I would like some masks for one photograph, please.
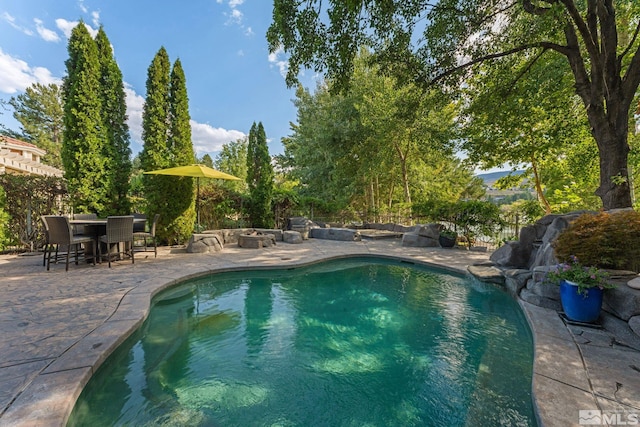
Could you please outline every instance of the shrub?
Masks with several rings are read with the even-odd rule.
[[[584,214],[580,216],[559,234],[553,245],[556,256],[561,262],[567,262],[572,255],[577,257],[583,265],[614,269],[630,270],[640,272],[640,213],[630,210],[613,213]]]
[[[4,191],[2,187],[0,187],[0,251],[5,249],[6,246],[9,242],[8,232],[10,216],[5,210],[6,202],[6,196]]]

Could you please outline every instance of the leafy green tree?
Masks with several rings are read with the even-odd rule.
[[[196,163],[191,137],[191,131],[185,75],[180,61],[178,58],[173,65],[170,77],[169,106],[169,126],[168,148],[172,166],[184,166]],[[186,241],[193,231],[196,218],[194,191],[195,193],[194,179],[190,177],[174,177],[173,185],[166,190],[165,197],[170,200],[165,213],[167,224],[166,233],[178,241]]]
[[[4,250],[10,241],[9,232],[9,225],[10,217],[6,210],[6,196],[5,192],[0,185],[0,250]]]
[[[572,93],[570,72],[561,57],[544,58],[532,65],[518,57],[513,56],[501,59],[499,64],[479,67],[482,71],[470,78],[467,93],[468,102],[463,114],[465,140],[462,145],[469,155],[470,160],[487,169],[507,163],[518,169],[525,165],[524,173],[516,176],[518,183],[526,180],[532,184],[546,212],[558,211],[558,196],[569,195],[564,191],[570,187],[582,193],[571,203],[564,203],[564,209],[597,208],[597,204],[589,206],[574,201],[583,200],[593,204],[596,198],[589,196],[597,186],[597,177],[593,180],[594,172],[598,170],[597,154],[579,98]],[[514,73],[521,74],[526,67],[531,79],[522,79],[507,88],[501,83]],[[579,156],[586,167],[571,168],[572,160]],[[517,184],[513,179],[503,180],[508,189]]]
[[[47,151],[42,162],[58,168],[63,167],[60,153],[63,137],[63,110],[62,91],[60,86],[56,84],[43,85],[38,82],[26,88],[24,93],[10,99],[8,103],[14,109],[13,116],[21,125],[21,134],[19,138],[27,141]]]
[[[69,57],[66,62],[67,73],[63,86],[64,112],[64,128],[61,155],[69,190],[73,196],[72,200],[75,210],[100,213],[106,209],[105,202],[108,196],[108,184],[109,176],[106,158],[104,157],[106,136],[106,132],[101,113],[101,104],[100,67],[96,43],[89,33],[84,23],[81,21],[72,31],[68,46]]]
[[[455,87],[460,86],[478,64],[492,64],[512,55],[529,64],[502,82],[507,87],[522,78],[528,78],[528,70],[542,58],[555,55],[564,59],[570,68],[574,87],[584,106],[583,114],[587,119],[598,150],[600,175],[597,192],[605,209],[631,207],[628,165],[630,112],[640,81],[640,3],[634,0],[581,2],[573,0],[558,2],[523,0],[508,4],[478,0],[441,0],[434,4],[423,2],[391,2],[380,0],[365,2],[274,0],[273,22],[267,34],[271,53],[281,48],[290,53],[287,83],[293,85],[302,66],[319,71],[326,70],[329,77],[343,87],[347,85],[354,69],[354,59],[360,46],[366,46],[375,52],[374,58],[387,71],[395,73],[404,79],[424,84],[440,81]]]
[[[425,91],[412,84],[403,85],[391,77],[381,75],[363,60],[356,60],[351,88],[340,93],[329,83],[318,86],[313,94],[302,88],[298,88],[294,102],[298,110],[297,123],[292,125],[292,134],[282,140],[286,153],[278,158],[280,165],[290,179],[300,182],[299,190],[303,200],[310,196],[330,202],[335,213],[357,212],[362,220],[377,221],[383,216],[400,212],[409,218],[413,206],[437,200],[457,201],[461,197],[479,197],[484,193],[478,182],[473,180],[472,171],[455,158],[453,150],[456,133],[454,118],[456,109],[445,94],[435,90]]]
[[[221,151],[218,153],[214,162],[214,167],[223,172],[228,173],[241,179],[240,181],[228,180],[220,184],[225,187],[233,190],[237,192],[243,192],[247,191],[247,137],[244,137],[223,145]]]
[[[214,168],[213,160],[209,154],[204,154],[202,158],[199,161],[199,163],[205,165],[209,167]]]
[[[267,140],[263,125],[260,121],[257,126],[254,122],[249,133],[247,149],[247,183],[250,195],[249,212],[250,221],[254,227],[263,228],[273,228],[274,224],[274,218],[271,206],[273,194],[273,187],[274,171],[271,162],[271,158],[268,151]]]
[[[107,203],[105,209],[107,214],[130,214],[131,208],[128,197],[129,183],[132,167],[130,158],[131,154],[129,134],[129,129],[127,124],[126,103],[122,74],[115,60],[110,42],[103,28],[100,27],[96,39],[100,69],[100,91],[102,106],[101,111],[107,139],[104,145],[104,154],[108,176]]]

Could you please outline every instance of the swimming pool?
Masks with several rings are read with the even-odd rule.
[[[368,259],[352,259],[328,262],[294,270],[250,271],[218,274],[187,282],[158,296],[146,323],[106,361],[82,392],[69,421],[70,425],[386,425],[535,425],[531,395],[533,343],[526,320],[516,302],[499,289],[445,273],[403,263]]]

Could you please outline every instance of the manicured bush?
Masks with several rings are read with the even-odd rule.
[[[588,213],[580,216],[559,234],[553,245],[558,261],[567,262],[573,254],[583,265],[603,268],[627,270],[640,272],[640,213],[632,210],[613,213],[602,212],[595,214]]]

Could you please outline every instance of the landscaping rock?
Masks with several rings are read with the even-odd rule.
[[[255,231],[259,233],[266,234],[271,234],[275,236],[276,241],[283,241],[283,231],[278,229],[266,229],[256,228]]]
[[[490,257],[490,260],[499,266],[507,266],[516,267],[511,262],[512,257],[516,249],[519,245],[519,241],[507,241],[505,244],[493,252]]]
[[[640,336],[640,316],[634,316],[629,319],[628,324],[631,329],[636,335]]]
[[[402,239],[402,246],[407,247],[440,247],[438,240],[429,237],[421,236],[416,233],[404,233]]]
[[[283,241],[286,243],[296,244],[300,244],[303,243],[303,239],[301,233],[292,230],[288,230],[283,232]]]
[[[627,321],[632,317],[640,315],[640,290],[633,289],[626,286],[619,286],[616,288],[605,291],[603,295],[603,308],[620,318]]]
[[[222,251],[224,246],[220,239],[219,235],[211,233],[204,233],[200,234],[193,234],[188,242],[186,252],[189,253],[199,253],[218,252]]]
[[[427,225],[420,226],[417,232],[419,236],[427,237],[436,240],[438,240],[441,231],[444,227],[440,224],[425,224]]]
[[[361,241],[361,236],[359,231],[350,229],[342,228],[313,228],[309,230],[309,236],[313,238],[330,240],[345,241]]]
[[[534,305],[553,310],[558,311],[562,311],[560,301],[549,299],[539,295],[535,294],[528,289],[527,288],[523,288],[520,293],[520,298],[524,301]]]
[[[503,272],[505,279],[505,286],[509,293],[514,296],[518,296],[521,290],[526,286],[527,282],[532,276],[532,271],[525,269],[510,269]]]

